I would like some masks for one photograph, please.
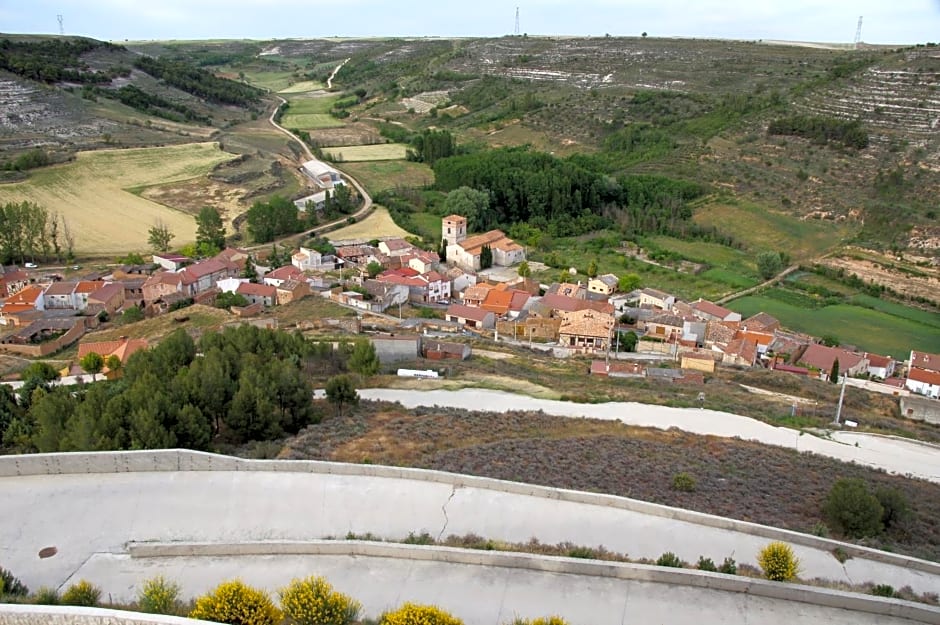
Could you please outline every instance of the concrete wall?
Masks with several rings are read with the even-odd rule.
[[[909,396],[900,398],[900,408],[902,416],[909,419],[923,421],[933,424],[940,424],[940,401],[923,397]]]
[[[211,625],[206,621],[161,615],[156,615],[99,608],[87,608],[67,606],[42,606],[7,604],[0,604],[0,625],[132,625],[136,624],[175,625],[198,625],[203,623]]]
[[[905,397],[910,395],[910,391],[905,388],[900,388],[872,380],[848,377],[845,381],[847,385],[878,393],[901,397]]]
[[[86,330],[84,319],[78,319],[74,325],[64,334],[56,339],[38,344],[17,344],[13,343],[5,344],[0,344],[0,350],[6,351],[31,357],[40,357],[52,354],[80,339],[84,334]]]
[[[406,361],[411,361],[415,360],[419,357],[420,345],[420,337],[416,336],[388,337],[382,337],[374,336],[369,338],[375,348],[376,353],[381,363],[385,364]]]

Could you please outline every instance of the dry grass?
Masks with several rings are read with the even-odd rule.
[[[341,168],[360,181],[370,193],[374,194],[400,186],[411,187],[430,186],[434,181],[434,173],[427,164],[404,161],[374,161],[372,162],[344,163]]]
[[[385,207],[376,204],[369,216],[360,221],[340,229],[333,231],[328,234],[329,239],[335,241],[357,239],[371,239],[385,236],[400,237],[414,236],[395,224]]]
[[[805,532],[822,520],[821,504],[837,478],[860,477],[875,487],[897,488],[911,503],[913,517],[899,528],[868,544],[934,560],[940,559],[940,533],[935,516],[940,513],[940,485],[901,477],[815,455],[743,441],[626,426],[617,422],[553,417],[538,413],[513,412],[501,414],[423,407],[408,412],[395,405],[366,402],[343,417],[330,417],[289,441],[281,457],[413,466],[579,490],[608,493]],[[672,476],[682,471],[695,477],[696,490],[682,493],[671,488]]]
[[[293,94],[310,92],[324,89],[325,86],[321,83],[317,81],[301,81],[279,90],[278,93],[287,94]]]
[[[381,161],[400,160],[405,158],[407,150],[407,146],[403,144],[377,144],[373,145],[362,145],[330,148],[328,152],[330,158],[342,162]]]
[[[83,338],[83,342],[118,340],[122,335],[131,338],[145,338],[152,343],[156,343],[174,331],[182,327],[195,335],[207,331],[220,329],[224,324],[235,320],[235,316],[224,310],[202,305],[194,305],[189,307],[160,316],[134,323],[116,326],[88,334]]]
[[[194,240],[196,224],[191,216],[138,196],[131,192],[151,185],[176,183],[202,178],[217,164],[231,159],[232,155],[222,152],[215,143],[192,143],[178,146],[87,152],[80,152],[74,162],[35,171],[26,182],[0,186],[0,203],[28,200],[60,214],[67,220],[76,238],[76,251],[98,255],[115,254],[148,249],[148,230],[158,220],[163,221],[176,236],[172,245],[178,245]]]

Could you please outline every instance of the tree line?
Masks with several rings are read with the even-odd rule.
[[[203,99],[217,103],[248,107],[258,102],[262,94],[261,90],[243,83],[219,77],[206,70],[196,67],[185,61],[141,56],[133,62],[135,67],[177,88]]]
[[[157,95],[146,92],[133,85],[126,85],[118,89],[105,89],[92,85],[86,85],[82,91],[82,98],[93,99],[100,96],[109,97],[138,110],[151,115],[178,122],[197,122],[209,125],[212,121],[206,116],[198,113],[186,105],[168,100]]]
[[[93,71],[80,59],[83,54],[101,49],[112,50],[126,50],[121,46],[85,38],[67,39],[50,39],[38,41],[14,41],[5,38],[0,41],[0,68],[29,79],[49,83],[66,81],[88,84],[100,84],[107,83],[119,76],[130,76],[130,67],[114,66],[105,71]]]
[[[832,143],[855,149],[863,149],[869,146],[869,136],[859,120],[843,120],[819,116],[796,115],[774,120],[768,125],[768,135],[789,135],[802,137],[821,145]]]
[[[74,236],[66,218],[35,203],[24,201],[19,203],[13,202],[0,205],[0,263],[23,263],[27,261],[44,260],[53,258],[72,257],[74,245]]]
[[[135,352],[124,366],[118,380],[78,386],[51,386],[57,374],[48,363],[36,362],[22,374],[26,383],[18,395],[0,384],[0,429],[5,447],[21,452],[42,451],[148,449],[181,447],[206,451],[215,440],[237,444],[255,440],[268,440],[292,434],[321,418],[312,402],[311,375],[327,375],[344,371],[352,348],[334,349],[332,343],[312,343],[300,335],[243,325],[203,335],[197,343],[181,328],[152,349]]]

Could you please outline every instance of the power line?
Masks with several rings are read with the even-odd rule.
[[[57,16],[57,20],[58,22],[60,35],[64,35],[64,27],[63,22],[64,18],[62,14],[58,14]]]
[[[863,16],[859,16],[857,26],[854,42],[854,49],[858,49],[858,46],[861,40],[861,35],[863,20]]]

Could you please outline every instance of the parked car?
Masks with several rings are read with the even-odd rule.
[[[38,265],[34,263],[30,262],[26,262],[24,266],[29,269],[34,269],[38,267]]]

